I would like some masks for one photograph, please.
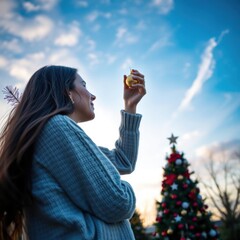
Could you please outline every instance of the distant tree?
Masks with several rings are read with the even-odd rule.
[[[240,220],[240,151],[235,152],[232,154],[228,154],[223,150],[219,152],[209,151],[208,156],[209,161],[206,165],[206,169],[208,173],[208,178],[204,177],[201,182],[203,183],[206,189],[207,195],[214,207],[216,208],[218,217],[220,218],[223,224],[224,230],[224,235],[229,234],[228,238],[224,239],[235,240],[239,240]]]
[[[143,221],[142,221],[140,213],[136,210],[133,216],[130,220],[131,226],[133,230],[134,234],[136,240],[148,240],[148,236],[145,233],[145,229],[143,225]]]

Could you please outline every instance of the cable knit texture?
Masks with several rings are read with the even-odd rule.
[[[137,157],[139,138],[139,126],[142,115],[136,114],[131,114],[121,111],[122,121],[119,129],[120,135],[115,145],[115,149],[109,151],[107,148],[97,147],[94,143],[76,123],[68,117],[63,115],[57,115],[51,118],[43,129],[37,142],[32,167],[32,186],[33,204],[26,209],[26,219],[27,229],[30,240],[56,240],[54,239],[68,240],[133,240],[134,236],[129,221],[135,210],[135,196],[132,188],[128,182],[122,180],[119,173],[124,174],[130,173],[134,170]]]

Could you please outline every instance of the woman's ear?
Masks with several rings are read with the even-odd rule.
[[[72,103],[73,105],[74,103],[74,102],[71,92],[68,92],[68,95]]]

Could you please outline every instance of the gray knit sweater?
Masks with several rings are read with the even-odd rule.
[[[135,196],[132,188],[128,182],[121,180],[119,172],[123,174],[130,173],[134,170],[137,157],[139,137],[139,126],[142,115],[136,114],[131,114],[121,111],[121,124],[119,129],[120,135],[115,145],[115,149],[110,151],[106,148],[97,147],[94,143],[76,123],[68,117],[63,115],[57,115],[51,118],[45,126],[42,131],[36,145],[32,167],[32,193],[34,201],[33,205],[26,209],[26,219],[27,229],[30,240],[124,240],[133,240],[134,238],[129,221],[135,209]]]

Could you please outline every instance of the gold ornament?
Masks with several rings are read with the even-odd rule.
[[[179,180],[183,180],[184,177],[181,175],[180,175],[176,178]]]
[[[181,215],[186,215],[187,213],[187,211],[186,210],[182,210],[181,213]]]
[[[132,72],[131,70],[130,75],[127,76],[126,83],[128,86],[129,87],[130,87],[134,84],[137,84],[138,82],[138,80],[133,79],[133,75],[131,74]]]
[[[201,217],[202,215],[200,211],[197,212],[197,217]]]
[[[168,233],[169,235],[173,233],[173,231],[170,227],[167,231],[167,235]]]

